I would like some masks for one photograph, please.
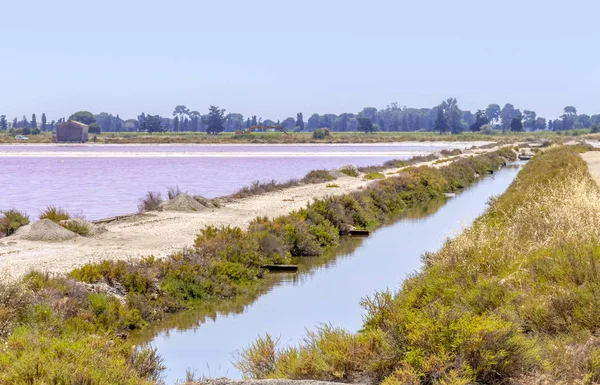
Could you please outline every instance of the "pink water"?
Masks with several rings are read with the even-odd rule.
[[[401,151],[438,151],[446,147],[361,146],[267,146],[263,145],[229,146],[191,145],[181,146],[34,146],[24,145],[20,146],[0,146],[0,152],[6,156],[0,157],[0,210],[16,208],[36,218],[47,205],[57,206],[72,212],[82,212],[88,220],[135,212],[139,199],[149,191],[157,191],[165,194],[167,187],[179,186],[182,191],[211,198],[230,194],[256,180],[267,181],[273,179],[280,181],[301,177],[313,169],[333,169],[349,163],[357,166],[380,164],[389,159],[409,156],[378,156],[378,152]],[[124,157],[117,154],[129,151],[167,152],[181,151],[186,152],[239,151],[255,153],[250,157],[180,157],[176,158],[156,156]],[[73,149],[87,151],[115,152],[114,157],[72,156],[61,157],[60,152],[68,153]],[[276,156],[271,152],[304,151],[331,152],[331,156]],[[58,153],[50,157],[34,157],[35,151],[52,151]],[[367,156],[348,156],[349,152],[368,152],[374,153]],[[28,152],[28,156],[10,155],[13,151]],[[264,151],[265,157],[256,155]]]

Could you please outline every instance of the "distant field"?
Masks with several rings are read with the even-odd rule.
[[[173,132],[152,134],[132,132],[104,133],[97,135],[97,143],[116,144],[120,143],[124,144],[145,143],[151,144],[174,143],[382,143],[412,141],[514,141],[525,140],[529,138],[536,139],[551,138],[556,139],[568,137],[575,137],[598,138],[598,135],[590,135],[589,130],[584,129],[565,132],[555,132],[549,131],[514,133],[501,133],[494,135],[486,135],[478,133],[467,132],[455,135],[445,135],[429,132],[381,132],[373,134],[366,134],[358,132],[335,132],[325,139],[314,139],[311,132],[294,133],[287,135],[277,132],[255,133],[240,136],[230,132],[217,135],[209,135],[205,133],[193,132]],[[0,133],[0,143],[52,143],[53,135],[49,133],[43,133],[39,135],[31,135],[28,142],[14,140],[14,134]],[[94,143],[91,139],[94,135],[90,135],[90,143]]]

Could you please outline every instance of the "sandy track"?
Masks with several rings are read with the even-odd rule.
[[[98,262],[104,260],[121,260],[146,256],[165,257],[171,253],[193,245],[194,239],[201,229],[208,225],[221,226],[230,225],[244,228],[257,216],[277,217],[306,206],[311,200],[324,198],[328,196],[345,194],[362,189],[372,183],[361,178],[341,177],[334,182],[340,188],[328,188],[327,183],[304,185],[284,190],[238,200],[228,203],[224,207],[191,213],[169,212],[150,213],[106,224],[108,231],[95,238],[79,237],[75,239],[58,243],[51,243],[28,241],[15,236],[0,239],[0,276],[9,279],[15,279],[33,270],[63,273],[90,262]],[[467,151],[463,156],[496,150],[495,149]],[[387,173],[396,172],[400,169],[389,169]],[[431,161],[421,165],[432,165]]]
[[[596,151],[589,151],[581,154],[582,158],[586,161],[590,173],[592,177],[599,186],[600,184],[600,152]]]

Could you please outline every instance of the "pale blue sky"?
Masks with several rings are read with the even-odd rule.
[[[204,113],[210,104],[247,115],[280,119],[296,114],[356,112],[365,106],[383,107],[392,102],[413,107],[429,107],[450,96],[457,97],[461,108],[474,110],[492,103],[513,103],[518,109],[532,109],[546,117],[557,117],[564,106],[572,103],[580,113],[600,113],[600,56],[598,52],[600,1],[510,0],[497,1],[467,0],[444,1],[438,0],[403,1],[303,0],[196,0],[107,0],[101,1],[61,0],[0,0],[0,64],[0,113],[10,117],[46,113],[50,119],[67,116],[75,110],[106,111],[128,119],[142,111],[170,116],[176,103]]]

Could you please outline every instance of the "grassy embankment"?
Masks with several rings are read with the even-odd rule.
[[[269,336],[260,339],[242,354],[238,365],[251,377],[307,378],[348,381],[359,379],[391,385],[418,384],[494,384],[505,383],[528,384],[588,384],[600,382],[600,339],[596,336],[600,326],[600,191],[590,176],[585,163],[575,152],[583,148],[562,147],[548,150],[528,163],[504,195],[491,201],[489,210],[460,236],[447,242],[439,252],[424,256],[424,270],[406,281],[396,293],[382,292],[362,301],[367,313],[362,330],[356,334],[332,327],[324,327],[309,333],[304,343],[297,347],[277,347],[277,342]]]
[[[195,132],[175,132],[149,134],[133,132],[105,133],[96,135],[98,144],[170,144],[189,144],[196,143],[200,144],[253,143],[275,144],[282,143],[376,143],[414,141],[497,141],[504,143],[520,141],[550,139],[556,141],[560,139],[568,140],[569,139],[586,137],[598,139],[600,134],[590,135],[590,129],[583,129],[563,132],[546,131],[517,133],[513,132],[500,133],[495,135],[487,135],[480,133],[465,132],[457,135],[442,135],[431,132],[381,132],[373,134],[367,134],[356,132],[333,132],[328,136],[321,139],[315,139],[311,132],[294,133],[287,135],[277,132],[258,132],[247,135],[238,135],[228,132],[217,135]],[[0,143],[16,143],[20,144],[33,143],[52,143],[53,137],[51,133],[45,133],[29,136],[29,141],[25,142],[14,139],[14,135],[0,132]],[[89,135],[91,140],[94,135]]]
[[[0,384],[64,383],[89,384],[140,384],[156,382],[161,372],[160,360],[151,348],[135,349],[123,338],[129,330],[142,328],[148,323],[162,318],[164,314],[177,311],[197,303],[232,297],[259,284],[265,263],[286,262],[290,256],[321,255],[326,248],[336,245],[340,233],[351,227],[372,229],[382,224],[389,215],[466,186],[475,181],[476,176],[515,158],[515,153],[507,148],[491,153],[463,159],[439,169],[424,167],[403,169],[396,177],[384,179],[357,193],[316,201],[303,209],[277,219],[257,218],[246,231],[236,228],[205,228],[198,236],[193,248],[176,253],[165,259],[146,258],[140,261],[105,262],[87,265],[74,271],[66,277],[54,277],[35,272],[31,273],[18,284],[0,284]]]

